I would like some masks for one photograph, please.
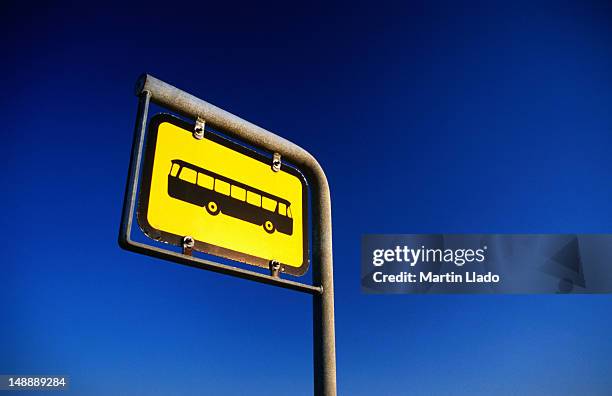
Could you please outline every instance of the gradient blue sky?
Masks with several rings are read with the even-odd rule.
[[[71,375],[73,395],[307,395],[312,393],[311,303],[308,296],[121,251],[116,241],[136,109],[133,87],[138,74],[146,71],[302,145],[318,158],[329,176],[333,203],[338,383],[341,395],[607,395],[612,388],[612,296],[369,296],[360,293],[359,244],[363,233],[474,232],[611,232],[612,201],[612,9],[604,3],[528,1],[503,6],[452,2],[354,5],[311,4],[234,5],[162,3],[35,6],[3,3],[0,113],[2,117],[1,225],[0,373],[54,373]]]

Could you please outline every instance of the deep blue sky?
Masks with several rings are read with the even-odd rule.
[[[506,5],[422,3],[353,5],[233,4],[224,9],[208,4],[153,3],[46,6],[3,4],[0,114],[2,118],[1,206],[0,373],[54,373],[71,375],[74,395],[243,395],[307,395],[312,393],[311,305],[309,296],[177,265],[123,251],[116,242],[137,102],[132,90],[137,76],[145,71],[302,145],[318,158],[329,176],[333,203],[338,383],[342,395],[606,395],[612,388],[612,296],[369,296],[360,293],[359,244],[363,233],[474,232],[612,232],[612,9],[602,2],[529,2]]]

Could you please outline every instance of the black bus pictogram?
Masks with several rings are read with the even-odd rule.
[[[291,203],[284,199],[181,160],[173,159],[168,179],[168,194],[172,197],[205,208],[209,214],[215,216],[221,213],[262,227],[265,231],[271,234],[276,230],[281,233],[292,235],[293,231],[293,221],[290,207]]]

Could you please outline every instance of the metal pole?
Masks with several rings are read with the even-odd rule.
[[[334,297],[333,281],[331,215],[331,209],[329,191],[326,178],[324,177],[324,184],[313,188],[317,188],[321,192],[318,199],[313,199],[313,219],[326,219],[326,222],[315,223],[314,227],[319,229],[314,231],[313,250],[313,258],[315,252],[318,259],[313,263],[313,283],[321,286],[323,293],[313,295],[313,335],[314,357],[314,382],[315,395],[336,395],[336,373],[335,340]]]
[[[333,271],[332,246],[331,208],[329,185],[323,169],[312,155],[302,148],[291,142],[266,130],[149,75],[142,75],[137,84],[136,94],[140,96],[144,92],[150,92],[152,102],[191,118],[201,117],[210,125],[226,134],[267,150],[271,153],[280,153],[283,157],[303,171],[310,185],[312,194],[313,244],[313,284],[321,287],[321,293],[313,293],[313,300],[314,392],[316,396],[336,396],[335,331],[334,318]]]

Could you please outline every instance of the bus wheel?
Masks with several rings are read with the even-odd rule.
[[[266,220],[263,225],[264,229],[267,233],[272,234],[275,230],[274,224],[269,220]]]
[[[207,203],[206,208],[209,214],[213,215],[217,215],[220,211],[220,210],[216,202],[212,201],[211,201]]]

